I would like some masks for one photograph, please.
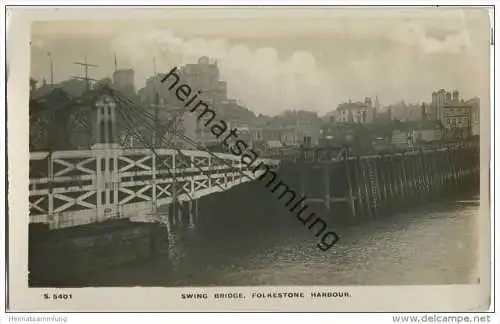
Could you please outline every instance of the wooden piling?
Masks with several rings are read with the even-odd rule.
[[[179,214],[181,218],[181,224],[183,228],[187,228],[189,225],[190,214],[189,205],[187,202],[182,202],[180,207],[179,210]]]
[[[300,170],[299,173],[301,193],[302,196],[308,198],[307,195],[306,173],[306,171],[307,171],[305,167],[300,167],[299,170]],[[303,202],[301,203],[301,207],[305,206],[306,204],[307,203]]]
[[[416,179],[415,174],[414,163],[412,159],[408,156],[406,154],[404,158],[405,172],[406,183],[407,193],[407,206],[410,207],[413,205],[416,195]]]
[[[324,204],[328,215],[330,215],[331,207],[331,201],[330,180],[330,170],[328,165],[327,165],[323,167],[324,177]]]
[[[366,208],[367,214],[370,220],[374,217],[373,206],[371,192],[371,180],[369,176],[368,167],[368,161],[364,159],[360,159],[360,168],[362,172],[361,173],[363,180],[362,182],[363,186],[364,200],[366,204]]]
[[[386,156],[385,159],[385,169],[384,167],[386,180],[387,190],[387,194],[388,198],[386,210],[387,210],[388,214],[392,214],[394,207],[396,203],[396,198],[394,190],[393,180],[395,171],[392,167],[392,161],[393,157],[391,156]]]
[[[408,181],[405,167],[405,163],[406,159],[404,154],[403,154],[399,157],[398,166],[399,164],[400,176],[400,183],[401,189],[400,189],[402,197],[402,208],[406,208],[407,206],[408,193],[407,191]]]
[[[351,176],[351,172],[349,166],[349,160],[345,159],[344,164],[347,178],[348,188],[348,193],[347,191],[348,196],[351,214],[351,217],[355,218],[356,214],[353,193]]]
[[[377,159],[368,159],[368,175],[370,180],[371,198],[373,214],[375,218],[378,218],[379,216],[381,200],[381,193],[379,180],[379,176],[377,168]]]
[[[456,190],[467,186],[469,174],[475,172],[474,163],[468,161],[471,151],[462,149],[455,151],[451,149],[431,152],[425,151],[370,157],[363,157],[353,158],[321,165],[317,163],[297,163],[293,166],[293,171],[296,176],[291,177],[296,181],[301,193],[311,202],[315,202],[323,204],[327,213],[331,212],[336,202],[348,202],[351,217],[371,219],[408,208],[419,203],[438,198],[450,189]],[[342,182],[344,187],[339,188],[340,183],[332,180],[343,176],[347,177]],[[340,166],[339,174],[332,175],[334,166]],[[320,186],[309,186],[321,182]]]
[[[169,226],[172,230],[173,229],[175,228],[177,224],[175,215],[176,215],[175,205],[172,202],[168,207],[168,220]]]
[[[399,155],[395,157],[394,165],[396,172],[396,178],[398,197],[398,209],[401,210],[405,207],[404,204],[405,195],[404,192],[404,175],[402,169],[402,157],[403,156]]]
[[[361,179],[361,166],[359,157],[352,161],[354,162],[353,163],[354,179],[356,185],[355,188],[355,210],[356,218],[362,217],[363,218],[367,215],[364,211],[364,202],[365,198],[363,194],[363,182]]]
[[[386,215],[387,208],[389,201],[386,175],[385,164],[385,158],[386,157],[382,156],[376,159],[377,163],[377,170],[378,172],[377,181],[380,188],[380,211],[382,215]]]

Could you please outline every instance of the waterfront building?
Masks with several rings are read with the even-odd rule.
[[[414,146],[418,146],[418,145],[442,140],[444,136],[446,131],[440,121],[432,120],[423,120],[417,122],[409,123],[409,134],[411,138],[411,141]]]
[[[364,102],[359,101],[355,102],[350,101],[346,103],[342,103],[338,105],[335,118],[337,122],[342,123],[358,123],[365,124],[374,122],[376,115],[376,108],[372,104],[371,98],[366,97]]]
[[[447,138],[466,138],[472,135],[479,135],[479,99],[475,98],[465,101],[460,98],[459,90],[455,90],[451,93],[441,89],[438,91],[432,93],[432,101],[429,106],[430,110],[429,116],[431,120],[439,120],[444,127]]]
[[[465,100],[465,104],[469,105],[471,110],[471,115],[470,113],[471,121],[471,131],[472,135],[480,135],[480,99],[476,97],[473,98],[466,101]]]

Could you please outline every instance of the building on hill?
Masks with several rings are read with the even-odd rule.
[[[184,82],[190,85],[193,90],[201,90],[202,94],[198,97],[202,98],[211,99],[215,105],[226,100],[227,100],[227,86],[226,81],[220,80],[220,74],[217,62],[211,62],[209,58],[205,56],[199,58],[198,62],[194,64],[187,64],[181,68],[180,75]]]
[[[469,106],[471,110],[470,115],[471,131],[472,135],[480,135],[480,99],[476,97],[473,98],[466,101],[465,100],[465,104]]]
[[[437,91],[432,93],[432,100],[430,106],[430,119],[433,120],[440,120],[441,118],[441,114],[442,108],[446,102],[450,100],[451,102],[451,93],[448,92],[447,93],[445,89],[441,89]]]
[[[119,91],[126,94],[129,93],[135,93],[135,85],[134,83],[135,73],[133,69],[120,69],[113,72],[113,87]]]
[[[447,104],[443,106],[442,113],[442,122],[447,132],[447,137],[461,138],[462,139],[470,137],[472,134],[472,107],[470,104],[462,103],[455,104]]]
[[[365,124],[374,122],[376,115],[376,109],[372,104],[371,99],[367,97],[363,103],[359,101],[355,102],[350,101],[346,103],[342,103],[338,105],[336,112],[335,118],[337,122],[342,123],[358,123]]]
[[[201,57],[196,64],[185,64],[175,72],[179,77],[181,83],[188,84],[193,91],[200,92],[196,98],[202,100],[212,109],[217,112],[217,118],[226,122],[229,128],[237,128],[244,125],[253,124],[256,118],[252,112],[238,103],[236,100],[227,98],[227,88],[226,81],[220,80],[220,76],[219,69],[216,62],[211,62],[208,57]],[[171,111],[178,111],[183,108],[182,104],[174,93],[169,89],[172,86],[173,78],[160,82],[165,78],[166,74],[159,74],[156,76],[151,77],[146,80],[145,87],[138,91],[142,104],[151,114],[155,114],[158,105],[162,107],[158,111],[159,118],[163,120],[171,115]],[[204,124],[203,120],[198,120],[195,115],[187,110],[183,115],[184,128],[190,135],[188,136],[197,142],[209,145],[216,145],[218,140]]]
[[[236,127],[244,125],[253,124],[256,118],[255,114],[251,111],[237,102],[237,101],[233,99],[229,99],[221,102],[217,104],[214,108],[217,112],[218,118],[225,121],[233,127]]]
[[[201,90],[201,94],[197,98],[204,99],[211,99],[215,105],[226,100],[227,100],[227,86],[226,81],[220,80],[220,76],[219,67],[217,66],[217,62],[211,62],[207,56],[203,56],[199,58],[197,63],[191,64],[187,64],[182,67],[176,72],[181,79],[181,82],[187,84],[195,91]],[[166,94],[169,91],[170,83],[166,82],[161,84],[161,92]],[[166,74],[159,74],[160,80],[164,78]]]
[[[432,93],[432,101],[429,107],[431,112],[429,116],[431,120],[439,120],[446,130],[446,138],[466,138],[472,135],[472,131],[474,122],[474,118],[478,118],[479,106],[479,102],[477,98],[466,101],[460,100],[459,91],[455,90],[453,93],[447,92],[443,89],[440,89],[439,91]]]

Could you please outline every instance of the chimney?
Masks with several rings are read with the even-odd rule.
[[[453,101],[454,103],[458,103],[459,101],[459,94],[458,90],[455,90],[453,93]]]
[[[367,107],[368,108],[372,108],[372,103],[371,98],[367,97],[365,99],[365,104]]]
[[[425,103],[422,103],[421,108],[421,118],[422,120],[426,120],[427,118],[426,112],[426,108]]]
[[[437,101],[437,92],[433,92],[432,95],[432,103],[436,103]]]

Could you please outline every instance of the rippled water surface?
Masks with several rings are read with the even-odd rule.
[[[196,226],[184,233],[170,235],[171,244],[169,253],[150,261],[127,265],[88,277],[87,285],[144,285],[167,286],[259,285],[378,285],[413,284],[444,284],[473,283],[477,281],[475,271],[477,243],[475,224],[479,215],[478,196],[466,199],[433,204],[367,224],[345,227],[338,230],[342,240],[328,251],[324,252],[317,247],[315,237],[291,216],[271,225],[256,225],[246,213],[219,211],[227,215],[214,221],[211,227]],[[210,215],[199,215],[208,219]]]

